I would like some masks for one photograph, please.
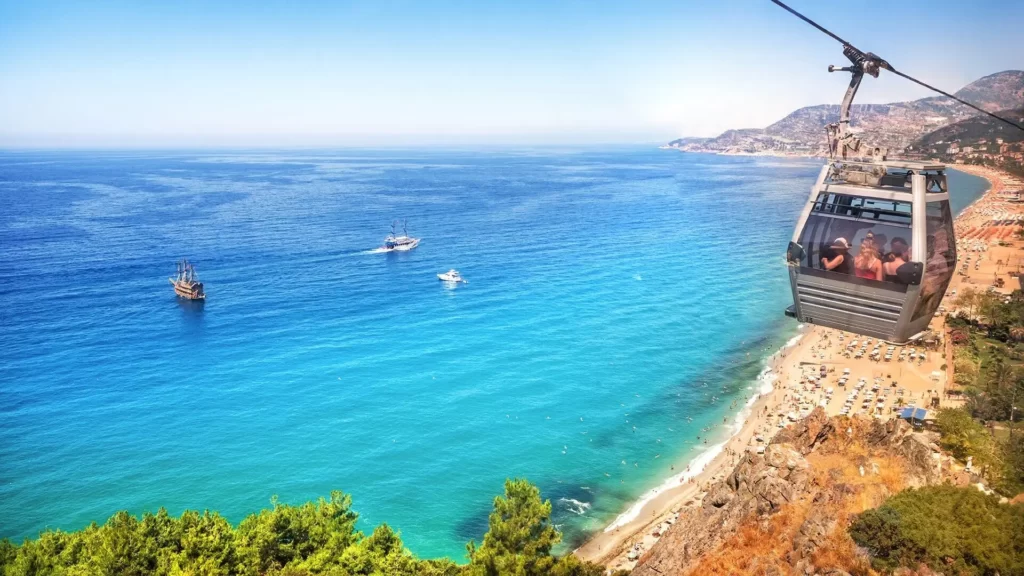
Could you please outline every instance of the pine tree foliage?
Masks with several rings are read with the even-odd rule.
[[[138,517],[120,511],[102,525],[93,524],[74,533],[52,529],[19,545],[0,539],[0,576],[473,576],[480,575],[509,576],[599,576],[604,571],[571,555],[558,558],[551,552],[562,536],[550,523],[551,504],[541,499],[539,489],[524,480],[508,480],[504,496],[496,498],[488,530],[479,549],[470,544],[470,563],[462,566],[449,559],[419,560],[403,544],[399,534],[384,523],[367,536],[356,529],[358,516],[351,508],[350,496],[334,491],[329,498],[294,506],[272,500],[272,507],[246,517],[236,528],[216,512],[187,511],[175,518],[164,509]]]

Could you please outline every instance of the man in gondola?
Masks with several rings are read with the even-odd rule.
[[[850,247],[848,241],[842,237],[838,237],[827,249],[823,251],[821,261],[825,270],[845,274],[851,274],[853,270],[852,258],[849,252]]]

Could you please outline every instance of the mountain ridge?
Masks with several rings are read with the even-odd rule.
[[[840,106],[832,103],[801,107],[765,128],[730,129],[715,137],[707,138],[678,138],[665,146],[689,152],[707,152],[729,154],[750,154],[824,156],[827,151],[824,125],[839,121]],[[882,104],[854,104],[851,108],[851,130],[860,134],[871,145],[888,147],[890,151],[902,150],[927,134],[954,123],[976,116],[978,112],[947,97],[933,96],[911,101]],[[988,111],[994,111],[1024,107],[1024,70],[1006,70],[979,78],[953,94]]]

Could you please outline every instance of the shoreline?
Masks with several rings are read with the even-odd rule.
[[[747,423],[755,412],[756,405],[765,395],[774,392],[773,382],[777,379],[773,365],[781,351],[796,345],[803,336],[803,331],[788,340],[780,350],[763,359],[767,365],[761,370],[755,380],[757,391],[746,400],[743,405],[733,416],[733,422],[725,428],[726,434],[719,434],[714,443],[708,446],[689,459],[685,470],[670,476],[658,486],[647,491],[640,497],[625,511],[621,513],[602,530],[603,533],[612,532],[629,525],[641,517],[641,512],[651,501],[655,500],[664,492],[672,489],[681,484],[686,484],[698,476],[723,453],[733,438],[742,433]]]
[[[674,521],[680,509],[685,506],[699,506],[708,486],[730,473],[742,453],[759,445],[766,445],[780,428],[774,425],[773,415],[778,415],[781,423],[785,402],[794,403],[801,400],[799,393],[795,393],[794,378],[802,382],[803,361],[809,353],[816,363],[844,366],[857,364],[833,358],[833,335],[841,332],[821,327],[801,325],[799,334],[766,359],[767,365],[755,382],[758,390],[737,413],[733,433],[682,464],[686,471],[670,477],[654,488],[645,493],[599,532],[594,533],[585,543],[572,552],[581,558],[614,569],[631,569],[639,558],[653,546],[666,526]],[[976,219],[1003,189],[1003,181],[1013,175],[992,168],[969,165],[953,165],[948,168],[984,178],[989,184],[988,188],[957,214],[955,221],[959,228]],[[945,378],[938,384],[932,384],[926,375],[911,366],[908,375],[921,386],[939,386],[944,390]],[[787,391],[786,384],[794,391],[793,400]],[[930,364],[946,363],[933,358]],[[955,279],[949,290],[961,283]],[[908,398],[914,398],[915,389]]]
[[[782,153],[775,151],[746,152],[742,151],[710,150],[686,150],[675,146],[663,145],[657,148],[667,150],[675,150],[682,153],[695,154],[710,154],[722,156],[766,157],[781,158],[785,158],[818,159],[827,160],[828,156],[810,153]]]
[[[808,346],[816,327],[800,325],[799,333],[788,340],[783,347],[766,358],[767,365],[759,374],[755,385],[761,386],[736,414],[732,433],[703,452],[682,463],[684,471],[670,477],[643,495],[603,529],[572,552],[579,557],[612,568],[625,567],[630,541],[649,532],[652,527],[674,519],[674,513],[684,506],[698,505],[709,485],[727,475],[739,460],[740,455],[759,433],[765,436],[770,415],[776,412],[784,398],[777,386],[787,359]]]

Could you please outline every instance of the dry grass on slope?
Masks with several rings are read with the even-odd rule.
[[[861,443],[852,441],[825,454],[813,453],[807,456],[813,475],[813,488],[794,502],[785,505],[778,513],[766,518],[751,518],[716,550],[705,555],[689,573],[705,575],[766,574],[791,574],[799,562],[809,563],[818,573],[826,574],[830,569],[839,569],[855,575],[875,574],[865,556],[858,551],[846,530],[855,515],[877,505],[906,486],[906,474],[902,459],[884,454],[871,457]]]

